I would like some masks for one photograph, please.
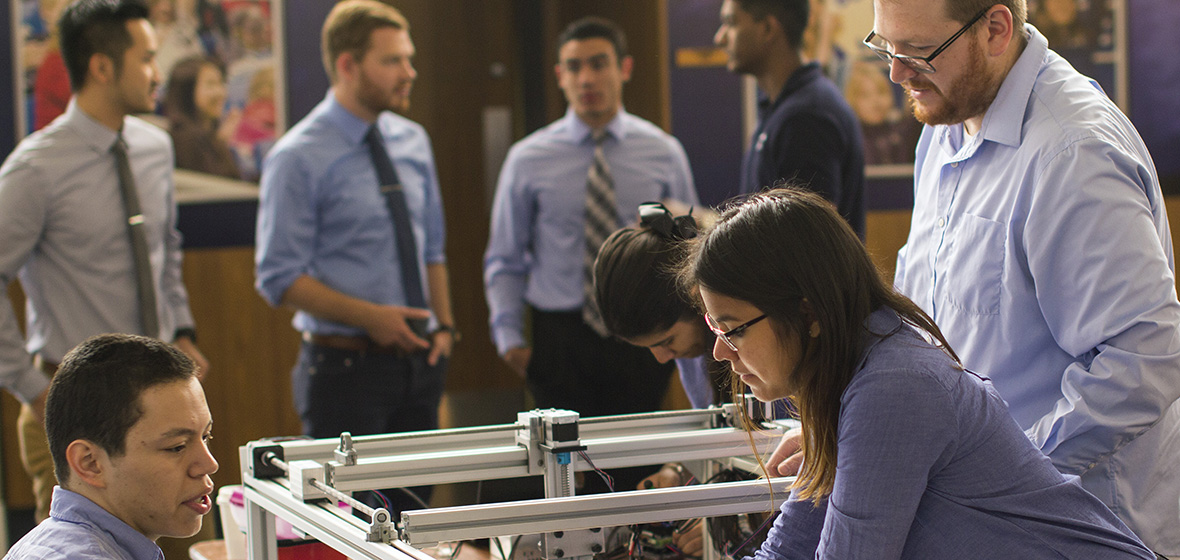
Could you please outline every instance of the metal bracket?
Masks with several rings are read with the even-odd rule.
[[[334,452],[335,460],[342,465],[351,466],[357,464],[358,455],[353,443],[352,437],[349,431],[340,433],[340,444]]]
[[[585,530],[561,531],[543,534],[543,558],[589,557],[602,552],[605,548],[605,540],[604,533],[601,528],[593,528]]]
[[[292,493],[295,498],[305,502],[329,497],[325,492],[312,486],[310,481],[314,480],[325,481],[324,466],[312,460],[302,460],[289,463],[289,471],[288,475]]]
[[[397,529],[388,510],[383,508],[379,508],[374,511],[366,538],[366,542],[377,542],[390,543],[397,538]]]
[[[269,479],[283,476],[287,474],[284,470],[270,462],[268,456],[274,457],[280,460],[284,459],[284,450],[282,446],[277,444],[263,445],[256,445],[252,444],[250,449],[252,461],[249,466],[250,474],[256,478],[263,479]]]

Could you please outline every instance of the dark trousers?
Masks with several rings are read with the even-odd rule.
[[[528,385],[539,408],[556,408],[574,411],[583,417],[649,412],[659,410],[674,367],[673,363],[659,364],[648,349],[634,346],[610,337],[604,339],[583,322],[580,312],[547,312],[534,310],[532,314],[533,326],[533,351],[527,374]],[[634,490],[640,480],[653,472],[650,466],[610,470],[616,491]],[[584,478],[586,486],[579,493],[605,492],[606,486],[595,473],[587,472]]]
[[[585,417],[657,411],[659,409],[674,367],[674,363],[659,364],[648,349],[634,346],[610,337],[602,338],[583,322],[580,312],[547,312],[534,310],[532,314],[533,324],[533,352],[527,371],[527,382],[539,408],[555,408],[572,410]]]
[[[305,342],[302,346],[298,361],[292,373],[293,392],[296,409],[302,421],[304,434],[316,438],[338,438],[341,432],[350,432],[353,436],[438,429],[438,409],[444,385],[446,360],[441,360],[433,368],[426,363],[427,352],[420,352],[406,357],[326,348]],[[394,515],[403,510],[420,508],[415,502],[398,489],[384,492],[390,501]],[[410,488],[423,501],[430,502],[431,486]],[[371,506],[379,503],[365,499]]]

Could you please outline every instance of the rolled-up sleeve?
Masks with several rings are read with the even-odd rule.
[[[299,276],[307,274],[316,235],[313,186],[304,162],[291,151],[275,151],[267,161],[262,175],[256,235],[256,289],[272,307],[280,304],[286,291]]]

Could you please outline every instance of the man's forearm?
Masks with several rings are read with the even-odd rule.
[[[376,305],[372,303],[340,292],[307,275],[300,275],[283,294],[281,304],[324,320],[346,324],[367,330]]]
[[[446,265],[441,263],[427,264],[427,277],[430,293],[430,306],[438,322],[442,325],[455,326],[452,310],[449,288],[449,273]]]

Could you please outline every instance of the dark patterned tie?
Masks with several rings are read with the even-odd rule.
[[[127,146],[120,133],[111,149],[115,157],[126,220],[136,270],[139,311],[142,334],[152,337],[160,337],[156,296],[145,229],[145,221],[140,209],[137,190],[128,159]]]
[[[402,185],[386,149],[381,133],[375,123],[366,134],[366,138],[373,164],[377,172],[381,191],[385,198],[393,226],[398,254],[398,259],[407,305],[411,307],[426,308],[426,303],[418,263],[416,242],[413,234],[411,219]]]
[[[595,301],[594,276],[594,263],[599,249],[606,238],[618,228],[618,222],[613,181],[610,174],[610,169],[604,154],[603,142],[607,136],[605,130],[597,130],[593,137],[595,145],[593,162],[588,171],[585,211],[584,301],[582,311],[583,320],[601,336],[606,337],[608,333]]]

